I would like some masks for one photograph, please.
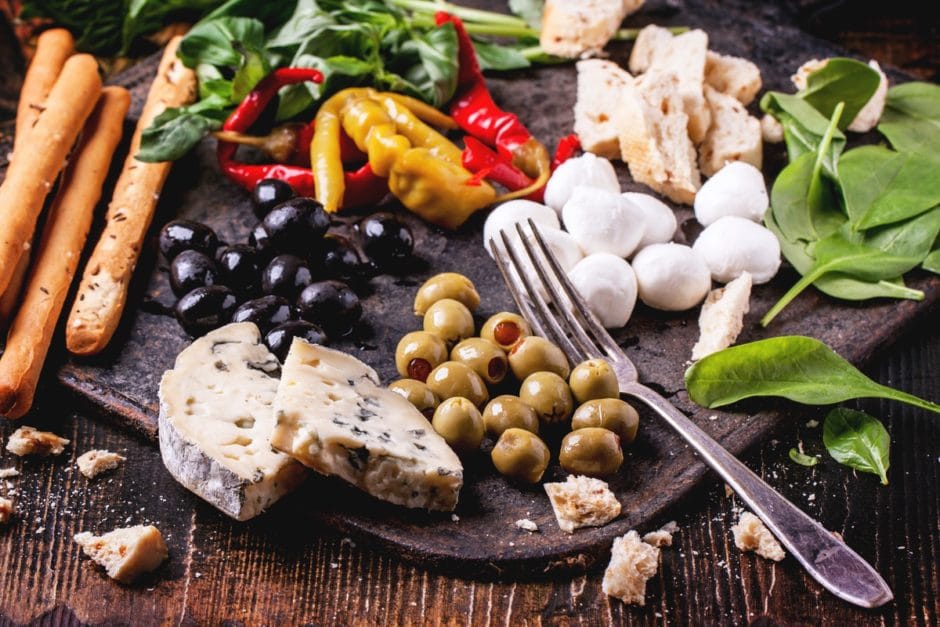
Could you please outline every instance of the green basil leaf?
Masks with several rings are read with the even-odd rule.
[[[889,458],[890,436],[881,422],[867,413],[844,408],[835,408],[825,418],[823,429],[823,442],[831,456],[840,463],[860,471],[875,474],[881,478],[882,484],[888,485],[887,473],[890,463]]]
[[[293,13],[281,26],[274,30],[267,42],[268,49],[274,50],[293,55],[297,53],[297,48],[305,41],[310,38],[311,33],[318,32],[325,27],[335,24],[336,20],[330,15],[320,10],[318,3],[314,0],[298,0]]]
[[[187,67],[195,68],[199,63],[236,68],[243,58],[232,42],[241,42],[247,49],[264,50],[264,24],[257,19],[242,17],[221,17],[213,20],[203,21],[195,25],[184,38],[180,44],[179,55]]]
[[[232,99],[236,102],[241,102],[255,86],[261,80],[272,70],[271,66],[263,53],[255,49],[244,46],[240,42],[236,42],[235,48],[243,55],[232,81]]]
[[[509,0],[508,3],[509,10],[514,14],[524,19],[531,28],[541,29],[542,16],[544,8],[544,0]]]
[[[789,158],[791,163],[806,153],[816,153],[831,122],[811,105],[798,96],[776,92],[767,92],[760,102],[761,109],[775,117],[782,124]],[[845,135],[839,130],[832,134],[831,143],[823,162],[823,166],[827,175],[833,179],[837,178],[836,165],[846,143]]]
[[[874,382],[820,341],[804,336],[782,336],[739,345],[714,353],[693,364],[685,373],[685,380],[690,398],[702,407],[715,408],[753,397],[781,397],[800,403],[814,405],[827,405],[858,398],[881,398],[895,400],[940,413],[940,406]]]
[[[453,24],[446,23],[425,33],[412,32],[412,39],[401,46],[401,52],[406,55],[413,50],[418,61],[405,71],[402,75],[413,87],[422,100],[440,108],[453,97],[457,87],[458,69],[457,53],[458,45],[457,36]]]
[[[141,138],[141,146],[136,158],[145,162],[160,162],[177,160],[185,155],[204,137],[211,132],[220,128],[228,114],[229,102],[215,96],[210,97],[187,107],[169,108],[156,117],[151,125],[143,131]]]
[[[815,466],[818,462],[818,458],[802,453],[797,448],[791,448],[789,451],[789,456],[791,460],[800,465],[807,467]]]
[[[864,146],[846,152],[839,160],[839,174],[847,211],[855,229],[866,229],[912,218],[940,204],[940,177],[936,176],[940,169],[940,157],[910,152],[896,152],[881,146]]]
[[[831,117],[834,110],[840,102],[844,104],[844,110],[839,122],[839,127],[842,131],[847,128],[876,91],[880,83],[881,78],[879,73],[865,63],[849,58],[832,58],[820,69],[807,76],[807,87],[796,95],[801,99],[810,104],[826,118]]]
[[[117,53],[122,45],[122,30],[124,26],[124,14],[127,10],[127,0],[116,0],[112,3],[106,3],[90,0],[24,0],[19,17],[23,20],[34,18],[47,18],[70,31],[75,38],[75,46],[77,50],[105,56],[111,56]]]
[[[474,39],[474,48],[482,71],[504,71],[521,69],[531,67],[531,62],[519,49],[512,47],[478,39]]]
[[[129,0],[127,8],[123,18],[121,54],[126,53],[137,36],[158,30],[164,26],[169,15],[176,13],[186,13],[199,15],[217,7],[221,0]]]
[[[933,155],[940,153],[940,86],[922,82],[911,82],[892,87],[888,91],[885,108],[878,129],[889,141],[896,150]]]

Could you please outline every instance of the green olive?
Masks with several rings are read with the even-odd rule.
[[[460,362],[448,361],[435,368],[430,374],[426,382],[430,390],[436,394],[442,399],[457,397],[467,398],[478,407],[482,407],[489,399],[489,394],[486,386],[482,378],[466,365]]]
[[[397,393],[402,396],[418,409],[424,415],[429,418],[433,415],[435,409],[439,406],[441,401],[437,395],[428,388],[426,384],[418,380],[405,378],[395,381],[389,385],[389,389]]]
[[[474,322],[470,310],[460,302],[452,299],[442,299],[430,306],[425,314],[423,325],[424,331],[439,336],[445,343],[449,349],[461,340],[470,337],[474,334]]]
[[[531,328],[527,321],[517,314],[508,312],[501,312],[490,317],[481,328],[480,336],[508,351],[521,339],[531,335]]]
[[[509,428],[502,433],[492,451],[491,456],[494,465],[501,474],[509,478],[528,483],[535,483],[540,480],[549,463],[550,453],[544,442],[536,435],[527,430],[516,428]]]
[[[396,367],[399,373],[403,377],[415,379],[422,382],[426,380],[431,370],[447,360],[447,348],[443,340],[437,335],[423,331],[416,331],[407,334],[401,338],[397,346],[395,356]]]
[[[509,354],[509,362],[511,370],[518,380],[523,380],[533,373],[543,371],[554,372],[566,380],[570,371],[568,361],[561,349],[546,339],[536,336],[527,336],[513,346]]]
[[[436,432],[441,435],[450,447],[459,454],[464,455],[477,450],[481,445],[484,435],[484,424],[480,413],[476,406],[468,399],[460,397],[454,397],[443,401],[433,414],[432,425]]]
[[[629,444],[634,441],[638,429],[639,417],[637,412],[632,406],[620,399],[614,398],[593,399],[581,405],[575,410],[572,420],[571,426],[573,430],[589,427],[601,427],[614,432],[619,436],[623,444]]]
[[[506,430],[512,428],[518,428],[538,434],[539,430],[539,422],[537,413],[533,408],[523,402],[519,397],[510,395],[501,395],[491,400],[486,406],[482,414],[486,431],[494,438],[498,438]]]
[[[619,398],[619,384],[615,373],[607,361],[600,359],[591,359],[576,366],[572,371],[569,378],[569,384],[575,399],[579,403],[584,403],[590,400],[604,398]]]
[[[616,433],[607,429],[596,427],[587,427],[572,431],[563,438],[559,455],[559,462],[562,468],[569,473],[597,477],[602,477],[616,473],[624,460],[620,440]]]
[[[450,356],[451,360],[464,363],[476,372],[489,384],[495,384],[501,382],[508,371],[508,360],[504,351],[490,341],[480,338],[467,338],[456,345],[452,350]]]
[[[480,302],[480,297],[472,281],[463,275],[456,273],[442,273],[428,279],[419,289],[414,299],[414,313],[419,316],[424,316],[429,308],[435,303],[443,299],[452,299],[462,303],[471,311],[476,310]]]
[[[540,419],[548,423],[556,423],[568,419],[572,414],[574,403],[570,388],[563,378],[552,372],[537,372],[528,376],[521,385],[519,396],[522,401],[534,409]]]

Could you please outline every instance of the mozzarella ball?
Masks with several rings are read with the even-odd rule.
[[[742,161],[736,161],[723,166],[715,175],[708,179],[695,196],[694,209],[697,220],[704,226],[708,226],[720,218],[726,216],[738,216],[760,223],[769,205],[768,195],[763,176],[760,170],[749,164]]]
[[[600,188],[613,193],[621,193],[620,184],[612,164],[606,159],[591,153],[586,153],[581,156],[567,160],[558,167],[551,176],[545,188],[544,197],[545,204],[560,213],[563,207],[570,197],[575,187],[580,185]]]
[[[674,235],[677,228],[677,221],[674,211],[662,201],[648,194],[633,192],[627,192],[621,195],[626,198],[641,209],[644,213],[646,226],[643,237],[638,245],[639,250],[654,243],[664,243],[672,241]]]
[[[618,328],[624,326],[630,318],[635,306],[637,295],[637,281],[630,264],[618,256],[607,253],[596,253],[584,258],[568,272],[568,277],[582,297],[586,300],[590,309],[606,328]]]
[[[721,283],[726,283],[739,277],[744,272],[751,273],[754,285],[768,282],[777,272],[781,263],[779,241],[773,233],[763,226],[746,219],[734,216],[726,216],[718,220],[702,231],[692,249],[699,254],[705,262],[714,280]]]
[[[652,244],[643,249],[634,257],[632,266],[636,277],[639,298],[647,305],[656,309],[671,311],[683,311],[696,306],[705,298],[711,287],[711,275],[703,259],[689,247],[674,243]]]
[[[594,187],[579,186],[574,188],[572,195],[563,207],[562,215],[565,228],[576,240],[585,254],[606,252],[622,257],[626,257],[633,253],[645,233],[645,214],[641,209],[618,193],[614,193]]]
[[[489,252],[489,242],[491,238],[499,238],[499,231],[504,229],[511,238],[518,238],[515,225],[519,223],[526,225],[529,218],[542,229],[559,229],[560,225],[557,214],[549,207],[532,201],[519,199],[503,203],[492,210],[485,221],[483,232],[484,245]]]

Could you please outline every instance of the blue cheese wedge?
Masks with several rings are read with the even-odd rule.
[[[218,329],[195,341],[178,355],[173,369],[164,374],[160,386],[159,442],[164,465],[178,482],[232,518],[246,520],[256,516],[298,485],[306,474],[303,467],[287,456],[271,449],[271,438],[275,423],[272,405],[278,386],[279,362],[262,343],[259,329],[253,323],[234,323]]]
[[[381,387],[376,371],[350,355],[295,339],[284,364],[274,407],[277,423],[271,445],[323,474],[339,477],[376,497],[405,507],[449,511],[455,508],[462,483],[463,470],[459,459],[421,413],[409,402],[394,392]]]

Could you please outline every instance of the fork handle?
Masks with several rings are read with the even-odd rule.
[[[816,580],[836,596],[861,607],[871,608],[880,606],[892,600],[893,594],[885,581],[864,559],[822,526],[777,492],[655,391],[637,382],[620,387],[622,393],[642,401],[656,412],[687,441],[701,457],[737,494]]]

